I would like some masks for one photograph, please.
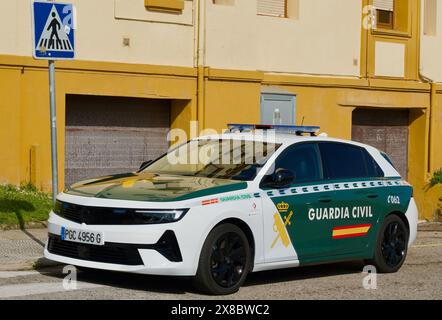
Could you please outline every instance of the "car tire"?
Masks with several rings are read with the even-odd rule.
[[[235,225],[231,224],[221,224],[213,229],[208,236],[201,251],[197,273],[194,279],[194,286],[200,291],[207,294],[216,295],[227,295],[237,292],[244,282],[251,268],[252,258],[251,250],[249,242],[243,231]]]
[[[374,257],[365,263],[375,266],[378,273],[395,273],[400,269],[405,261],[407,255],[409,235],[409,230],[401,218],[396,215],[389,215],[384,221],[378,232],[375,250]]]

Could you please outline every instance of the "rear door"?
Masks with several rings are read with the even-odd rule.
[[[375,234],[377,221],[381,212],[382,203],[381,202],[383,186],[383,172],[365,148],[346,143],[324,142],[319,145],[326,183],[334,189],[333,201],[335,210],[343,212],[337,219],[322,219],[321,223],[324,227],[325,236],[328,240],[326,256],[363,255],[367,252],[371,237]]]

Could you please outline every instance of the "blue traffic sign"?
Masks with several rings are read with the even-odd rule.
[[[72,4],[62,3],[34,1],[32,5],[33,7],[33,55],[35,59],[56,60],[70,60],[75,58],[75,38],[74,15],[74,9]]]

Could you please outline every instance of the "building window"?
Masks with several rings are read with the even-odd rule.
[[[376,22],[377,28],[382,29],[394,29],[394,17],[395,1],[393,0],[374,0],[373,3],[374,6],[376,11]]]
[[[182,12],[184,9],[184,0],[144,0],[145,6],[148,10],[157,11],[165,11],[178,12]]]
[[[298,19],[299,11],[299,0],[257,0],[257,13],[260,15],[272,16],[276,17],[285,18]]]
[[[257,6],[258,14],[263,15],[279,17],[286,18],[287,16],[287,9],[286,0],[258,0],[257,2]]]
[[[235,4],[235,0],[213,0],[213,4],[217,5],[221,5],[234,6]]]
[[[427,35],[432,36],[436,36],[437,34],[437,0],[425,0],[424,15],[424,34]]]

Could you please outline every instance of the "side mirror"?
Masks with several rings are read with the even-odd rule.
[[[273,174],[266,177],[265,178],[263,182],[263,186],[265,187],[276,188],[284,188],[290,186],[295,181],[295,177],[294,173],[289,170],[280,168],[282,169],[277,169]]]
[[[149,160],[144,162],[143,162],[140,167],[139,170],[140,171],[141,171],[148,167],[153,161],[154,160]]]
[[[294,182],[295,178],[294,174],[289,170],[283,169],[279,169],[275,172],[273,180],[275,187],[280,188],[288,187],[289,186]]]

